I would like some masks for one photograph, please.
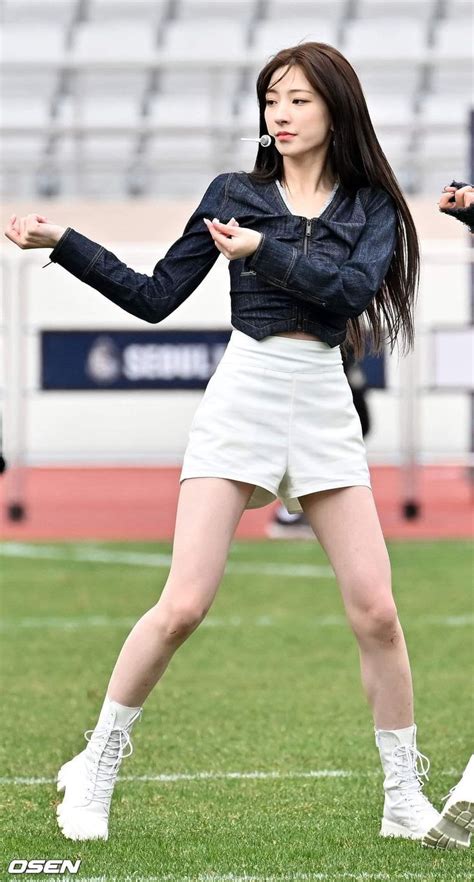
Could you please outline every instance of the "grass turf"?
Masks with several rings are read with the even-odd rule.
[[[6,868],[12,858],[82,858],[79,878],[196,880],[277,879],[283,880],[406,879],[448,882],[471,879],[472,850],[443,852],[425,849],[415,842],[378,837],[383,799],[382,780],[371,716],[360,686],[358,650],[345,620],[336,581],[330,573],[277,569],[289,564],[327,567],[326,557],[316,543],[284,542],[234,543],[229,571],[206,621],[176,655],[161,682],[146,703],[143,719],[134,730],[135,753],[121,765],[122,776],[177,775],[177,780],[119,781],[113,800],[109,842],[75,843],[64,839],[55,825],[55,805],[61,800],[52,781],[60,765],[84,747],[82,732],[94,725],[116,655],[133,622],[156,601],[167,576],[166,560],[158,567],[113,561],[114,553],[168,554],[170,546],[137,544],[82,546],[83,552],[109,555],[110,561],[72,560],[77,547],[66,544],[45,547],[59,559],[34,556],[46,546],[29,546],[32,558],[3,556],[2,672],[3,704],[1,809],[3,814],[0,879],[12,879]],[[472,552],[467,542],[389,543],[394,589],[410,652],[415,688],[419,748],[433,763],[425,791],[437,807],[461,773],[472,751],[472,664],[466,663],[472,643]],[[346,770],[348,777],[301,777],[309,771]],[[227,774],[255,772],[277,773],[274,777],[232,778]],[[184,780],[179,775],[212,772],[215,777]],[[42,783],[21,782],[30,777],[48,779]]]

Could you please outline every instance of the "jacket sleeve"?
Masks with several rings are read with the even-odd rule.
[[[67,228],[50,255],[50,260],[59,264],[79,279],[97,290],[110,300],[128,312],[151,323],[156,323],[170,315],[199,285],[217,260],[219,252],[202,218],[223,217],[229,173],[219,175],[211,182],[200,203],[188,221],[182,234],[155,266],[151,276],[135,271],[122,262],[110,251],[71,228]]]
[[[263,234],[260,243],[249,261],[248,266],[263,277],[293,294],[299,299],[312,303],[348,318],[355,317],[363,313],[379,290],[389,267],[396,244],[396,212],[392,199],[386,191],[378,190],[366,207],[366,223],[349,259],[340,266],[328,257],[307,256],[292,246]]]

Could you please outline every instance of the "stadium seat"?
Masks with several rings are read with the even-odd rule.
[[[453,102],[451,96],[430,95],[425,98],[420,109],[419,120],[420,126],[422,131],[428,131],[431,129],[439,129],[448,130],[452,127],[454,118],[457,124],[461,129],[463,122],[463,118],[467,127],[470,107],[468,103],[464,105],[464,112],[461,104],[456,101],[456,111],[453,110]]]
[[[49,102],[45,100],[26,98],[20,101],[7,97],[3,97],[1,104],[0,121],[1,131],[9,130],[36,130],[43,131],[49,126],[51,118],[51,106]]]
[[[38,170],[45,166],[48,160],[46,154],[47,139],[43,133],[10,135],[2,132],[1,143],[0,186],[0,196],[5,199],[28,199],[37,192]]]
[[[461,167],[465,170],[468,159],[469,138],[467,128],[460,128],[453,130],[444,129],[441,136],[439,132],[428,132],[420,137],[419,152],[422,156],[428,165],[436,166],[441,163],[444,165],[447,163],[452,165],[452,175],[456,177],[456,167]]]
[[[457,18],[440,22],[435,32],[433,51],[433,58],[435,63],[439,63],[446,59],[456,59],[457,62],[472,60],[472,39],[469,38],[472,34],[472,17],[463,18],[457,17]]]
[[[187,21],[175,20],[170,22],[164,30],[164,40],[159,54],[165,59],[175,59],[180,61],[193,60],[206,61],[210,59],[225,61],[242,60],[246,53],[246,32],[243,25],[234,21],[218,19],[200,19],[196,21]]]
[[[228,102],[219,100],[215,104],[209,92],[201,95],[194,95],[191,103],[187,104],[182,99],[172,95],[157,95],[150,104],[147,120],[150,127],[155,128],[160,127],[164,129],[172,127],[178,127],[183,129],[183,136],[186,136],[186,127],[198,127],[204,130],[227,128],[232,118],[231,109]]]
[[[156,55],[156,37],[155,30],[148,22],[138,23],[135,18],[129,21],[121,20],[114,20],[110,22],[82,22],[76,27],[74,43],[71,53],[73,61],[102,64],[105,62],[123,64],[128,62],[143,63],[149,63],[153,61]]]
[[[78,101],[74,95],[64,97],[59,106],[55,122],[60,126],[71,127],[77,126],[84,129],[122,129],[137,132],[141,126],[142,118],[139,105],[135,100],[118,95],[114,99],[102,100],[79,93]]]
[[[273,21],[262,21],[256,26],[252,51],[253,55],[258,54],[262,56],[262,67],[267,55],[274,54],[284,48],[303,42],[313,41],[327,43],[335,46],[337,42],[337,27],[335,23],[327,19],[317,20],[315,16],[311,18],[299,19],[295,17]]]
[[[27,24],[34,23],[35,27],[47,23],[62,24],[66,25],[70,23],[77,9],[77,0],[3,0],[1,5],[2,21],[6,23],[18,23]]]
[[[148,24],[154,24],[160,20],[166,8],[165,0],[89,0],[86,9],[87,20],[97,22],[106,20],[111,21],[125,19],[136,21],[141,19]]]
[[[415,95],[420,76],[421,62],[417,59],[401,64],[396,61],[387,61],[383,62],[359,59],[349,59],[355,68],[365,94],[379,94],[390,100],[392,96],[404,95],[407,99]]]
[[[401,131],[392,131],[383,127],[379,127],[376,132],[377,138],[382,149],[391,165],[395,163],[399,164],[401,159],[406,158],[411,134],[409,130]]]
[[[450,98],[456,101],[461,100],[467,104],[472,103],[473,85],[473,78],[472,65],[471,61],[453,59],[452,62],[435,63],[433,66],[430,83],[430,88],[432,93],[437,95],[441,98]]]
[[[217,146],[215,137],[210,134],[173,135],[165,133],[151,136],[145,148],[144,157],[149,164],[156,167],[156,163],[170,167],[174,166],[191,168],[196,165],[209,166],[216,157]]]
[[[55,168],[60,185],[62,195],[84,198],[122,198],[126,192],[126,174],[135,161],[137,137],[133,134],[125,136],[100,136],[86,135],[78,138],[68,135],[59,138],[51,154],[51,165]]]
[[[378,126],[403,129],[412,127],[414,120],[414,114],[413,103],[409,96],[397,95],[391,95],[388,102],[387,96],[380,93],[370,94],[365,93],[366,100],[373,125],[377,129]]]
[[[221,172],[228,170],[220,165],[210,169],[180,169],[176,170],[159,168],[153,169],[150,175],[148,196],[156,198],[180,198],[195,199],[197,205],[213,178]]]
[[[198,20],[199,18],[216,19],[226,18],[242,22],[248,21],[256,11],[257,5],[256,0],[239,0],[239,2],[219,0],[181,0],[177,7],[177,15],[180,20]]]
[[[472,0],[446,0],[445,4],[444,13],[447,18],[457,18],[466,19],[472,17],[473,9],[473,5]]]
[[[370,18],[387,17],[393,19],[398,16],[410,18],[427,19],[434,14],[437,3],[436,0],[406,0],[358,0],[356,8],[356,17],[361,20]]]
[[[346,0],[291,0],[291,4],[286,0],[268,0],[268,4],[266,12],[266,17],[269,21],[273,19],[288,18],[289,9],[291,5],[291,15],[296,19],[300,17],[307,20],[312,16],[314,22],[320,15],[322,19],[339,20],[345,13],[347,8],[347,4]]]
[[[133,98],[138,102],[143,101],[150,79],[150,73],[146,69],[138,70],[116,67],[111,70],[107,70],[80,68],[70,72],[70,89],[72,93],[107,100],[114,98],[118,95],[127,99]]]
[[[136,133],[116,135],[96,135],[87,133],[76,137],[70,134],[66,134],[58,138],[51,154],[57,162],[66,164],[75,163],[79,159],[90,164],[108,162],[111,167],[127,165],[135,153],[137,138]]]
[[[32,27],[15,24],[4,24],[2,30],[2,62],[23,62],[25,66],[30,62],[42,62],[47,67],[54,67],[64,60],[65,54],[66,29],[56,23],[46,25],[42,23],[36,24]]]
[[[2,164],[10,164],[17,165],[31,162],[35,163],[45,156],[47,137],[44,133],[33,133],[31,134],[23,133],[12,135],[2,132],[2,142],[1,146]]]
[[[353,21],[347,31],[343,52],[351,61],[373,59],[412,59],[416,60],[424,56],[427,44],[427,31],[426,24],[422,21],[405,18],[359,20]]]
[[[238,126],[242,128],[242,131],[249,129],[256,132],[255,136],[258,137],[259,115],[259,106],[256,94],[245,94],[240,98],[236,122]]]
[[[435,164],[430,155],[420,154],[418,161],[418,191],[434,197],[434,201],[438,200],[443,187],[454,179],[457,180],[469,180],[468,162],[465,159],[462,163],[462,158],[457,158],[453,156],[444,158],[442,162],[439,157]],[[461,233],[461,227],[459,227],[459,233]]]
[[[15,98],[21,100],[31,98],[47,102],[51,102],[58,86],[58,72],[54,70],[35,70],[34,68],[26,69],[22,67],[13,66],[9,69],[3,69],[1,76],[1,84],[2,100],[7,100]]]
[[[178,63],[175,67],[169,67],[159,72],[159,91],[168,95],[173,95],[176,101],[185,102],[188,93],[195,94],[216,93],[231,104],[238,90],[242,77],[241,71],[237,68],[226,70],[214,68],[206,68],[202,65],[183,70]]]

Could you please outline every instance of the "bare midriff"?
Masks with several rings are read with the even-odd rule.
[[[309,334],[305,332],[299,331],[295,331],[291,332],[281,332],[275,335],[280,336],[291,337],[296,339],[300,339],[321,341],[317,336]]]

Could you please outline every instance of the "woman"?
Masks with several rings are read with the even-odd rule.
[[[409,348],[413,341],[413,306],[418,276],[417,240],[411,216],[374,133],[358,78],[346,58],[327,44],[307,43],[279,52],[260,72],[257,82],[261,132],[273,137],[270,148],[259,148],[253,173],[225,173],[215,177],[179,239],[156,266],[151,277],[132,271],[105,249],[72,229],[57,228],[38,215],[12,220],[6,235],[23,248],[55,246],[50,258],[130,312],[154,323],[169,314],[198,286],[221,252],[230,262],[233,335],[195,415],[183,465],[170,574],[159,601],[136,624],[124,644],[112,675],[99,719],[85,750],[61,767],[57,787],[66,791],[57,815],[64,835],[71,839],[107,838],[110,800],[121,759],[131,748],[130,732],[146,698],[160,678],[177,648],[197,628],[209,609],[221,581],[231,540],[243,511],[281,497],[291,511],[304,510],[335,571],[349,620],[359,645],[362,681],[374,715],[375,732],[385,775],[385,798],[381,834],[420,839],[439,817],[420,789],[426,771],[416,746],[411,675],[405,642],[391,590],[390,563],[374,503],[360,424],[342,365],[341,346],[346,338],[360,356],[364,318],[370,325],[375,352],[383,345],[383,321],[393,347],[400,334]]]

